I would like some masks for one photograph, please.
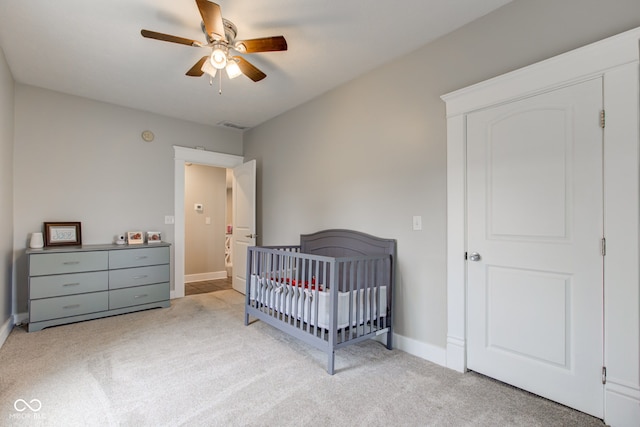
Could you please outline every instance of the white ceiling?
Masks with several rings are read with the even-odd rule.
[[[222,95],[218,94],[218,80],[210,87],[208,77],[186,77],[185,72],[209,50],[143,38],[139,30],[144,29],[205,41],[200,25],[201,19],[194,0],[0,0],[0,43],[14,78],[17,82],[210,125],[225,121],[247,127],[255,126],[399,56],[403,55],[505,4],[511,0],[398,0],[394,2],[375,0],[217,0],[224,17],[234,22],[238,29],[238,40],[283,34],[288,42],[288,51],[244,55],[249,61],[267,74],[267,78],[256,83],[243,76],[230,81],[224,74],[222,81]]]

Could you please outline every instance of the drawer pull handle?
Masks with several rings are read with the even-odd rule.
[[[64,265],[75,265],[80,263],[80,261],[66,261],[68,262],[63,262]]]
[[[138,295],[134,296],[134,299],[136,299],[148,297],[148,294],[141,294],[143,295]]]
[[[78,282],[74,283],[71,283],[63,284],[63,287],[76,286],[80,285],[80,283]]]
[[[137,256],[136,258],[137,260],[146,259],[149,257],[147,256]]]
[[[141,275],[139,276],[135,276],[131,278],[135,280],[143,279],[148,277],[148,275]]]
[[[68,305],[63,307],[63,309],[72,309],[80,307],[80,304],[74,304],[72,305]]]

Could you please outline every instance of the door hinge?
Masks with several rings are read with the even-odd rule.
[[[605,256],[606,254],[606,238],[603,237],[601,240],[601,252],[602,256]]]
[[[468,254],[466,251],[464,254],[464,259],[467,260],[468,260]]]
[[[601,128],[605,128],[605,110],[601,110],[600,115],[600,126]]]
[[[606,367],[603,366],[602,369],[602,384],[606,384]]]

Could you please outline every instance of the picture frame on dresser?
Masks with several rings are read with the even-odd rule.
[[[44,228],[45,240],[44,245],[48,247],[55,246],[77,246],[82,245],[81,222],[44,222]]]
[[[157,231],[148,231],[147,234],[147,243],[150,244],[154,244],[161,243],[162,241],[161,237],[161,233]]]
[[[144,243],[144,236],[142,232],[140,231],[129,231],[131,232],[127,232],[127,242],[129,245],[142,244]]]

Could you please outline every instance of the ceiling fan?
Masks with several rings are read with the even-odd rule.
[[[245,40],[236,40],[237,28],[232,22],[222,17],[220,6],[216,3],[206,0],[195,0],[202,18],[202,29],[206,36],[206,43],[194,40],[143,29],[140,33],[143,37],[192,46],[211,48],[211,53],[203,57],[186,72],[187,76],[199,77],[206,73],[213,79],[218,70],[225,69],[230,79],[243,74],[255,82],[261,81],[267,75],[241,56],[232,56],[230,51],[234,50],[240,53],[251,53],[277,51],[287,51],[287,42],[283,36],[276,36]]]

